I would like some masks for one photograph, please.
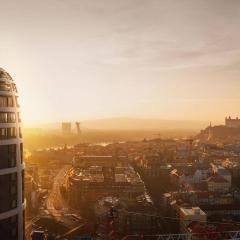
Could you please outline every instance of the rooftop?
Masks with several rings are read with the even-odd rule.
[[[121,184],[143,184],[143,183],[140,177],[135,171],[132,167],[119,167],[111,168],[99,166],[89,166],[91,167],[81,168],[73,168],[71,171],[70,177],[75,181],[83,182],[88,183],[86,182],[93,183],[105,183],[107,178],[107,182],[109,182],[110,177],[114,183]]]
[[[187,216],[191,215],[189,216],[197,215],[201,215],[203,216],[207,214],[198,207],[193,207],[191,208],[180,208],[180,210],[183,214],[184,212],[184,215],[189,215]]]
[[[239,231],[240,229],[240,228],[239,224],[231,223],[223,223],[207,225],[202,223],[197,222],[193,222],[189,224],[188,229],[190,233],[196,234],[209,233],[207,234],[213,233],[215,234],[220,232],[227,231]]]
[[[209,177],[207,181],[209,182],[222,183],[227,183],[228,181],[224,178],[222,176],[216,175],[212,175],[214,176]]]
[[[12,80],[12,77],[8,74],[10,73],[8,73],[2,68],[0,68],[0,80]]]

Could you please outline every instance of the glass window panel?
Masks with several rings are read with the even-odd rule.
[[[5,96],[0,96],[0,107],[7,107],[8,98]]]

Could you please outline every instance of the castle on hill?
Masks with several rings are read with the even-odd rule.
[[[228,128],[240,128],[240,120],[237,116],[237,118],[232,118],[229,116],[230,117],[226,117],[225,120],[225,126]]]

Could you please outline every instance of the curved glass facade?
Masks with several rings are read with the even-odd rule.
[[[24,212],[23,181],[24,172],[23,157],[23,150],[20,115],[19,109],[17,88],[11,77],[7,72],[0,68],[0,184],[1,188],[0,195],[0,233],[1,239],[16,240],[24,240]]]

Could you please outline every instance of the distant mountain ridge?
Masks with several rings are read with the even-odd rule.
[[[122,117],[118,118],[106,118],[93,120],[89,120],[81,121],[81,127],[86,129],[113,130],[160,130],[181,129],[196,129],[196,130],[205,128],[210,124],[206,121],[202,121],[180,120],[171,120],[143,118],[127,118]],[[49,124],[42,124],[37,127],[45,128],[61,129],[61,123],[51,123]]]
[[[143,129],[141,130],[173,129],[201,129],[202,127],[206,127],[208,123],[203,121],[190,121],[186,120],[186,121],[155,119],[133,118],[109,118],[105,119],[101,119],[84,121],[82,123],[83,128],[84,127],[96,129],[117,129],[132,130],[137,129],[135,130]]]

